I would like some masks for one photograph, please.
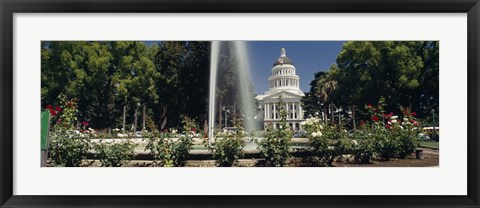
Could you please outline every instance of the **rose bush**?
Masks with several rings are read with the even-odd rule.
[[[218,166],[227,167],[234,166],[238,165],[238,159],[243,157],[243,149],[246,144],[246,138],[247,134],[242,128],[238,128],[240,130],[236,131],[225,130],[216,134],[214,140],[206,143],[207,148],[209,149]]]

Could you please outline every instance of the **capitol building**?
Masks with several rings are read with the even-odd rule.
[[[279,128],[280,124],[279,100],[280,96],[285,104],[285,108],[287,111],[287,124],[295,130],[300,130],[300,124],[304,119],[302,107],[301,98],[305,96],[303,92],[300,90],[299,85],[300,78],[296,74],[296,70],[291,59],[287,57],[285,48],[282,48],[280,57],[275,61],[271,70],[273,74],[268,78],[269,84],[269,90],[262,95],[257,95],[255,99],[258,101],[261,111],[260,117],[263,117],[263,123],[264,127],[272,123],[274,128]]]

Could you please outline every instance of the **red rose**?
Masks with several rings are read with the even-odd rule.
[[[411,120],[411,123],[416,126],[418,126],[418,122],[414,120]]]
[[[57,114],[58,113],[54,110],[50,110],[50,114],[53,116],[56,116]]]
[[[86,126],[90,125],[89,124],[89,122],[85,121],[80,123],[83,125]]]
[[[417,115],[416,112],[412,112],[411,114],[412,116],[416,116]]]
[[[52,105],[47,105],[46,108],[51,110],[52,109]]]
[[[58,106],[56,106],[55,110],[58,112],[60,112],[62,109]]]
[[[360,126],[364,126],[366,123],[366,122],[362,120],[360,123]]]
[[[196,132],[196,128],[192,128],[192,131],[195,132]]]
[[[56,123],[59,124],[62,122],[62,119],[58,119]]]
[[[70,107],[72,107],[73,103],[72,105],[72,102],[68,101],[70,102],[67,102],[67,106]]]
[[[385,128],[388,129],[392,129],[392,125],[391,127],[389,124],[386,124]]]
[[[369,107],[367,108],[372,108],[374,106],[371,104],[366,105]]]
[[[371,120],[372,119],[375,123],[376,122],[380,119],[376,116],[372,116]]]

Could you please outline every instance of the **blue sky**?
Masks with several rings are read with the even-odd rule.
[[[336,58],[341,49],[344,41],[248,41],[247,45],[249,53],[251,71],[251,77],[254,87],[255,92],[258,94],[262,94],[268,90],[268,78],[271,74],[271,69],[274,62],[280,55],[280,51],[282,47],[285,47],[287,56],[291,59],[296,69],[296,73],[300,76],[300,87],[302,91],[307,92],[310,90],[310,83],[314,77],[314,73],[318,71],[324,71],[328,70],[331,64],[335,63]]]

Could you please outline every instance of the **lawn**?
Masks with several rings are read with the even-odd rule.
[[[439,142],[433,141],[421,141],[420,144],[421,147],[425,147],[437,149],[439,148]]]

